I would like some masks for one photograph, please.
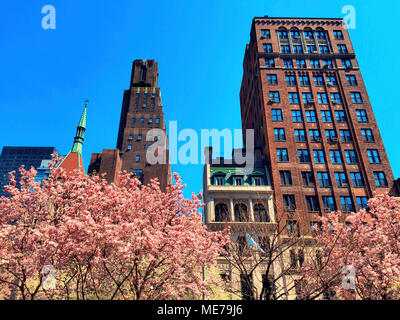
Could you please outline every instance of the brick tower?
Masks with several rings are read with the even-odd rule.
[[[334,210],[349,212],[366,207],[368,198],[380,193],[396,194],[392,171],[347,30],[342,27],[342,19],[320,18],[281,18],[264,16],[253,18],[250,35],[250,42],[246,47],[243,66],[244,71],[240,93],[242,128],[255,130],[255,145],[263,149],[270,169],[277,214],[286,216],[288,228],[300,228],[304,233],[308,232],[315,217]]]

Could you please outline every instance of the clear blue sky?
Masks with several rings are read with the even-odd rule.
[[[159,79],[166,120],[178,120],[178,128],[208,129],[241,128],[239,96],[244,49],[248,39],[253,16],[342,17],[341,8],[348,3],[356,8],[357,29],[349,31],[395,176],[400,177],[400,150],[398,140],[400,112],[398,101],[399,50],[398,31],[400,1],[350,0],[343,1],[255,0],[238,1],[230,0],[176,1],[96,0],[45,0],[0,0],[0,111],[0,146],[56,146],[62,155],[70,150],[85,98],[90,99],[84,149],[84,161],[86,171],[92,152],[101,152],[103,148],[115,148],[123,93],[129,86],[131,67],[133,59],[156,59],[159,63]],[[202,189],[202,165],[173,165],[173,171],[180,173],[190,192]],[[41,8],[48,3],[56,8],[57,30],[44,31],[41,26]]]

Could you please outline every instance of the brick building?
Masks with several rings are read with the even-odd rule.
[[[137,176],[144,184],[148,184],[150,179],[158,178],[162,190],[172,182],[171,177],[171,168],[169,162],[169,155],[163,109],[161,101],[161,93],[158,87],[158,65],[156,61],[152,60],[134,60],[133,65],[131,79],[129,89],[124,91],[118,136],[116,149],[104,149],[102,153],[93,153],[88,172],[92,173],[96,172],[101,174],[106,173],[106,178],[110,182],[117,182],[118,171],[124,171],[131,172]],[[156,154],[163,155],[163,159],[162,163],[150,164],[147,158],[147,152],[154,153],[155,143],[159,144]],[[152,129],[157,129],[162,130],[158,133],[154,133]]]
[[[263,149],[270,173],[277,215],[285,215],[289,228],[299,228],[307,234],[315,217],[334,210],[349,212],[365,207],[368,199],[376,194],[388,192],[393,195],[397,193],[391,168],[348,33],[342,26],[342,19],[322,18],[282,18],[265,16],[253,18],[250,35],[250,42],[246,47],[243,66],[244,70],[240,94],[242,125],[243,129],[255,129],[255,146]]]

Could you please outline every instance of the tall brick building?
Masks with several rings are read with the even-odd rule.
[[[285,215],[289,228],[299,228],[307,233],[316,216],[335,210],[351,212],[366,206],[367,199],[377,194],[386,192],[396,194],[392,171],[347,30],[342,27],[342,19],[320,18],[282,18],[265,16],[253,18],[250,35],[250,42],[246,47],[243,67],[244,71],[240,94],[242,125],[243,129],[255,129],[255,145],[264,150],[271,177],[277,215]]]
[[[96,153],[92,154],[91,161],[88,172],[107,173],[106,178],[111,182],[116,182],[119,171],[133,172],[144,184],[148,184],[150,180],[157,177],[163,190],[171,183],[171,168],[169,162],[168,140],[166,139],[162,146],[157,150],[165,155],[164,163],[150,164],[147,160],[146,153],[149,151],[154,152],[154,143],[160,139],[162,135],[150,133],[150,129],[160,129],[166,137],[166,130],[163,109],[161,101],[161,93],[158,87],[158,63],[154,60],[134,60],[133,65],[131,79],[129,89],[124,91],[117,145],[117,149],[104,149],[101,154]]]

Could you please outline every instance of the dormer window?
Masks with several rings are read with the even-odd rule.
[[[238,186],[244,185],[243,184],[243,177],[241,176],[235,176],[234,179],[234,184]]]
[[[253,177],[253,181],[255,186],[262,186],[263,184],[263,178],[261,177]]]
[[[215,176],[214,179],[214,185],[216,185],[221,186],[225,184],[225,180],[224,176]]]

